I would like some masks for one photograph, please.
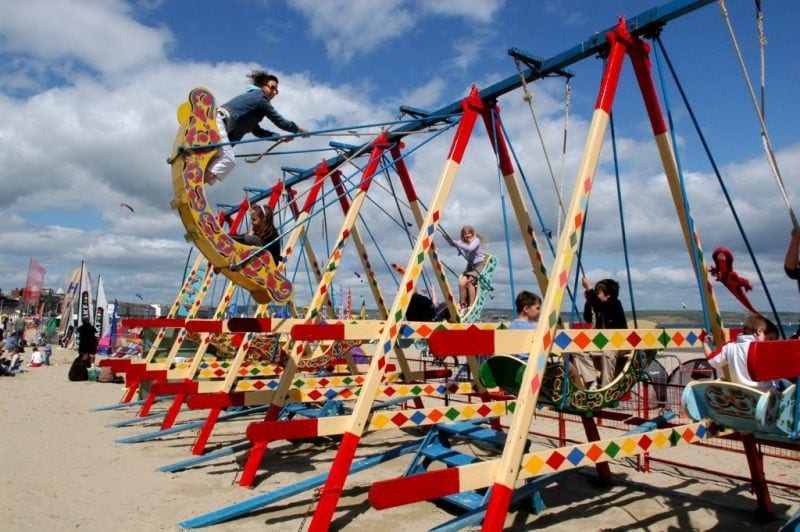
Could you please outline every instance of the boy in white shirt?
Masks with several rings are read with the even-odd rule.
[[[748,372],[747,365],[748,350],[751,342],[755,341],[774,340],[776,329],[764,317],[757,315],[749,315],[743,325],[743,331],[734,342],[729,342],[712,352],[708,343],[710,336],[706,336],[703,346],[707,358],[712,367],[719,369],[726,365],[729,369],[732,382],[741,384],[765,391],[778,390],[778,383],[774,381],[754,381]]]

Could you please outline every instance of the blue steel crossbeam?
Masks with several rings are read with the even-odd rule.
[[[607,33],[614,30],[615,26],[595,34],[581,43],[549,59],[540,59],[516,48],[509,49],[509,55],[524,62],[528,67],[522,71],[526,83],[552,75],[572,75],[565,68],[590,56],[605,54],[609,47],[605,37]],[[714,0],[673,0],[672,2],[650,9],[625,20],[630,34],[642,37],[653,37],[669,22],[714,2]],[[448,120],[461,112],[461,99],[430,113],[422,110],[406,107],[400,108],[417,119],[408,122],[396,129],[387,132],[387,138],[392,142],[398,141],[409,134]],[[519,74],[508,77],[479,91],[480,99],[491,103],[507,93],[520,88],[523,84]],[[285,185],[289,187],[315,176],[315,166],[297,173],[285,181]],[[347,155],[341,154],[324,161],[328,168],[334,169],[346,161]],[[272,191],[271,187],[253,197],[251,201],[256,202],[268,197]],[[225,213],[232,214],[235,209]],[[366,143],[360,148],[367,148]]]

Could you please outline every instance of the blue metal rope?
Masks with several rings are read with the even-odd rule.
[[[689,207],[688,198],[685,186],[685,182],[680,160],[677,150],[677,142],[671,110],[670,101],[666,88],[662,69],[659,54],[655,53],[658,68],[659,79],[661,86],[661,91],[669,123],[670,138],[673,145],[673,153],[675,154],[682,200],[684,209],[686,213],[690,235],[689,236],[693,261],[701,302],[701,306],[703,314],[706,330],[711,330],[710,325],[710,319],[706,299],[703,295],[705,292],[705,284],[707,276],[706,272],[700,270],[701,264],[699,250],[694,237],[695,233],[695,229],[694,220]]]
[[[510,294],[511,301],[509,305],[514,316],[516,308],[515,303],[516,291],[514,279],[514,274],[510,243],[510,234],[508,224],[508,219],[506,205],[506,196],[499,156],[497,148],[495,148],[496,170],[498,183],[498,187],[500,192],[500,200],[504,231],[507,260],[509,274]],[[496,120],[501,120],[499,115],[496,111],[496,107],[492,107],[490,115],[492,127],[492,141],[494,146],[497,147],[498,143],[498,133],[496,124]]]
[[[630,263],[628,249],[627,245],[626,230],[619,169],[618,156],[613,115],[613,113],[609,113],[609,120],[614,168],[617,193],[617,199],[624,258],[626,270],[627,282],[634,326],[638,328],[630,269]]]

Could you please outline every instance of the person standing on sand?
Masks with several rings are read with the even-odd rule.
[[[44,356],[44,365],[50,366],[50,359],[52,355],[52,347],[50,343],[46,341],[45,342],[42,349]]]
[[[87,354],[93,357],[96,352],[98,342],[96,334],[96,330],[88,318],[84,318],[82,325],[78,327],[77,331],[78,337],[78,346],[79,354]]]

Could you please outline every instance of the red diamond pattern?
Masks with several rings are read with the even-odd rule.
[[[400,426],[404,424],[407,420],[408,422],[408,417],[401,413],[397,414],[391,418],[392,422],[394,422],[396,426]]]
[[[553,469],[557,470],[560,466],[565,460],[564,456],[558,452],[553,452],[550,456],[545,462]]]

